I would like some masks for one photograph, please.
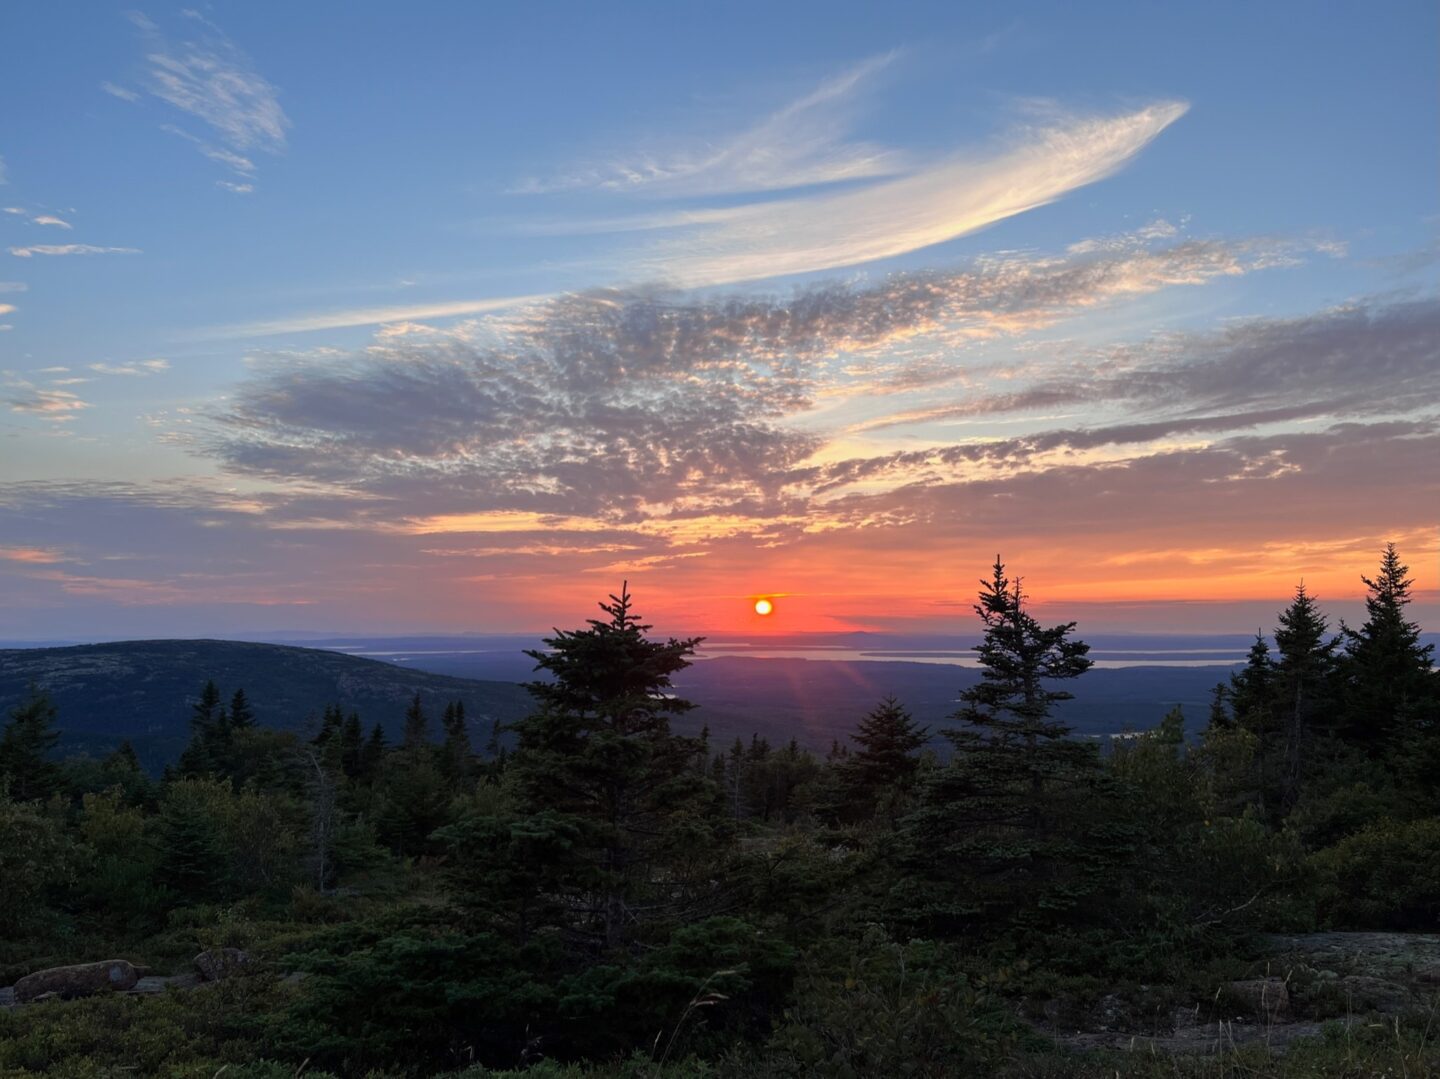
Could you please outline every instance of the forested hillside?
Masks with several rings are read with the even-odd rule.
[[[523,714],[475,738],[471,701],[410,695],[401,724],[381,731],[334,701],[306,733],[261,721],[263,705],[198,669],[185,752],[159,779],[146,775],[128,744],[98,761],[53,752],[69,717],[42,685],[12,711],[0,739],[0,986],[0,1076],[32,1075],[586,1076],[1338,1076],[1435,1074],[1440,1057],[1440,679],[1408,613],[1409,574],[1392,546],[1371,578],[1364,623],[1337,627],[1302,586],[1241,670],[1220,684],[1202,716],[1175,710],[1107,755],[1074,733],[1057,710],[1092,667],[1079,627],[1038,623],[1018,582],[998,559],[974,602],[981,677],[958,688],[955,710],[932,732],[895,696],[867,702],[847,737],[819,755],[794,742],[710,737],[700,711],[673,690],[698,641],[652,638],[625,589],[579,630],[560,632],[531,656],[544,672]],[[676,734],[681,716],[702,733]]]
[[[511,721],[528,711],[528,696],[513,683],[446,677],[327,651],[267,644],[209,640],[152,640],[47,648],[0,650],[0,711],[22,703],[32,685],[42,686],[63,716],[63,746],[102,756],[127,739],[147,768],[156,771],[175,760],[188,742],[191,706],[206,679],[230,692],[247,689],[258,725],[299,732],[318,724],[323,710],[333,706],[397,730],[403,711],[417,692],[426,706],[438,710],[446,701],[463,700],[477,729],[487,731],[492,720]]]

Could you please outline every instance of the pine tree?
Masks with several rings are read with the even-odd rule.
[[[890,695],[863,718],[852,739],[860,748],[843,760],[842,773],[845,788],[862,810],[871,813],[881,807],[892,821],[895,810],[910,790],[919,762],[917,755],[928,739],[928,728],[920,727],[894,697]]]
[[[509,766],[525,811],[573,825],[579,836],[567,881],[577,907],[590,916],[571,926],[610,950],[619,947],[636,925],[640,904],[661,905],[665,896],[653,886],[667,858],[676,854],[674,824],[706,801],[705,780],[690,767],[695,741],[672,735],[668,720],[694,706],[670,694],[671,676],[687,666],[699,639],[652,641],[634,613],[627,586],[600,606],[606,618],[589,620],[587,630],[559,631],[544,642],[549,650],[527,652],[554,680],[527,684],[539,710],[513,725],[520,739]],[[686,855],[695,855],[698,836],[694,830],[685,832]],[[672,898],[677,889],[673,878],[667,887]]]
[[[383,726],[376,723],[361,749],[359,775],[368,782],[374,782],[381,772],[387,749],[386,738]]]
[[[202,690],[199,700],[192,704],[191,737],[177,764],[181,775],[192,776],[215,772],[223,768],[225,753],[223,743],[228,732],[228,720],[222,703],[220,691],[213,680],[207,680]]]
[[[46,691],[31,683],[28,699],[11,710],[9,720],[0,736],[0,787],[8,783],[9,795],[14,801],[21,802],[46,799],[59,790],[62,780],[61,769],[50,757],[59,740],[59,732],[53,727],[59,712]]]
[[[473,752],[468,734],[463,701],[456,701],[446,706],[442,722],[445,736],[441,752],[441,769],[451,787],[457,789],[467,789],[474,770]]]
[[[228,717],[229,726],[233,730],[244,730],[254,725],[254,715],[243,689],[238,687],[232,697]]]
[[[1026,610],[1020,580],[1010,581],[998,557],[990,580],[984,580],[975,610],[985,628],[982,642],[975,647],[983,670],[980,682],[960,693],[962,729],[942,732],[956,750],[950,766],[937,770],[922,793],[921,807],[906,820],[902,841],[912,885],[902,889],[907,918],[943,931],[983,931],[987,925],[1006,923],[1022,910],[1038,917],[1056,917],[1076,904],[1096,866],[1082,855],[1086,838],[1078,829],[1074,808],[1100,773],[1095,746],[1070,739],[1071,727],[1051,717],[1054,705],[1073,696],[1051,684],[1080,676],[1091,666],[1086,643],[1071,639],[1075,623],[1044,628]]]
[[[425,714],[420,694],[416,692],[410,705],[406,710],[402,738],[402,748],[406,750],[414,750],[425,746],[428,742],[428,720]]]
[[[1293,808],[1317,740],[1331,724],[1334,704],[1334,681],[1339,638],[1329,636],[1327,620],[1301,582],[1290,605],[1280,614],[1274,636],[1278,657],[1274,670],[1275,706],[1282,725],[1281,767],[1277,792],[1280,809],[1286,811]]]
[[[1408,576],[1409,568],[1401,562],[1394,544],[1388,544],[1375,578],[1361,576],[1367,590],[1365,623],[1356,631],[1342,625],[1344,651],[1342,667],[1343,685],[1343,737],[1375,757],[1403,742],[1409,729],[1434,728],[1437,724],[1437,692],[1432,668],[1434,645],[1420,643],[1420,627],[1406,617],[1413,582]]]
[[[352,712],[346,720],[341,735],[342,754],[341,759],[342,770],[347,778],[354,779],[361,775],[364,738],[361,722],[357,713]]]

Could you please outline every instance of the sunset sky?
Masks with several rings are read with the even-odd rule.
[[[1420,621],[1440,629],[1440,9],[1431,1],[1341,4],[708,4],[212,3],[191,9],[19,1],[0,13],[0,638],[331,632],[516,631],[573,625],[627,577],[646,616],[666,631],[967,630],[974,583],[999,551],[1049,613],[1110,629],[1250,632],[1302,579],[1331,612],[1349,616],[1385,541],[1397,541],[1417,580]]]

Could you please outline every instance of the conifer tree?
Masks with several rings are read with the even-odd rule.
[[[361,722],[357,713],[352,712],[346,720],[341,733],[341,742],[342,748],[341,763],[342,769],[347,778],[354,779],[361,775],[364,738]]]
[[[695,741],[673,735],[668,720],[694,706],[670,694],[671,676],[687,666],[699,639],[652,641],[633,611],[628,586],[621,593],[600,606],[606,618],[589,620],[586,630],[560,631],[544,642],[549,650],[527,652],[554,680],[526,685],[539,709],[514,725],[520,740],[509,765],[525,810],[575,827],[578,837],[567,882],[577,904],[590,917],[572,926],[608,949],[619,948],[636,924],[640,905],[662,906],[662,895],[653,889],[654,876],[675,849],[671,825],[705,800],[705,780],[691,768]],[[696,835],[686,832],[692,854]]]
[[[227,732],[228,724],[219,689],[213,680],[207,680],[198,699],[192,706],[190,741],[179,759],[178,768],[182,775],[192,776],[215,772],[223,763],[223,741]]]
[[[445,737],[441,752],[441,769],[452,788],[467,789],[474,770],[473,752],[468,734],[463,700],[447,704],[442,721]]]
[[[894,697],[886,698],[864,717],[852,738],[860,749],[843,759],[842,773],[846,790],[870,812],[882,806],[893,820],[893,810],[908,792],[919,764],[917,753],[928,740],[928,728],[920,727]],[[832,757],[838,755],[832,746]]]
[[[8,783],[9,795],[14,801],[22,802],[47,799],[61,787],[60,767],[50,757],[60,738],[54,725],[58,712],[47,692],[31,684],[28,699],[11,710],[8,721],[0,737],[0,779]]]
[[[1277,792],[1280,809],[1288,812],[1298,797],[1303,776],[1323,727],[1332,725],[1336,656],[1339,639],[1329,635],[1327,620],[1301,582],[1290,605],[1280,614],[1274,636],[1278,657],[1274,670],[1275,707],[1282,723],[1281,765]]]
[[[414,750],[425,746],[428,742],[428,720],[425,714],[420,694],[417,690],[405,714],[402,738],[402,748],[406,750]]]
[[[243,688],[237,688],[231,700],[228,716],[229,727],[233,730],[243,730],[254,726],[254,715]]]
[[[387,749],[386,738],[383,726],[377,723],[373,727],[361,750],[359,774],[367,781],[373,782],[381,772]]]
[[[1343,626],[1343,736],[1375,757],[1396,746],[1409,730],[1434,728],[1438,723],[1436,677],[1432,671],[1434,645],[1420,643],[1420,627],[1406,616],[1413,583],[1392,542],[1386,548],[1376,577],[1361,577],[1367,589],[1365,621],[1358,630]]]
[[[944,931],[981,931],[986,924],[1007,922],[1019,909],[1050,918],[1075,905],[1096,865],[1080,854],[1085,841],[1072,810],[1099,773],[1095,746],[1070,739],[1071,727],[1051,716],[1054,705],[1073,696],[1052,684],[1078,677],[1091,667],[1086,643],[1072,639],[1074,622],[1046,628],[1027,612],[1020,580],[1010,581],[998,556],[990,580],[983,580],[975,610],[985,628],[982,642],[975,647],[982,669],[980,682],[960,693],[962,729],[942,731],[956,751],[949,767],[938,769],[923,792],[921,807],[906,822],[903,839],[906,864],[912,878],[906,917]]]

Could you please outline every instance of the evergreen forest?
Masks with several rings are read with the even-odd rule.
[[[1157,714],[1153,728],[1106,741],[1076,738],[1054,711],[1093,664],[1076,624],[1037,621],[1020,578],[997,558],[972,601],[980,682],[963,691],[942,731],[925,730],[899,696],[856,703],[851,736],[822,753],[757,737],[728,744],[674,732],[671,719],[694,708],[671,689],[700,640],[657,638],[624,586],[578,629],[557,631],[536,651],[529,714],[477,740],[459,701],[437,714],[417,697],[403,715],[353,715],[331,706],[299,734],[258,725],[244,686],[217,685],[196,671],[189,746],[162,774],[147,773],[128,744],[103,758],[57,754],[65,719],[41,684],[6,718],[0,738],[0,987],[0,1076],[461,1077],[1140,1076],[1419,1076],[1440,1073],[1440,681],[1412,615],[1410,573],[1393,545],[1367,575],[1364,621],[1340,623],[1302,585],[1201,715]],[[104,961],[110,986],[32,978],[38,972]]]

